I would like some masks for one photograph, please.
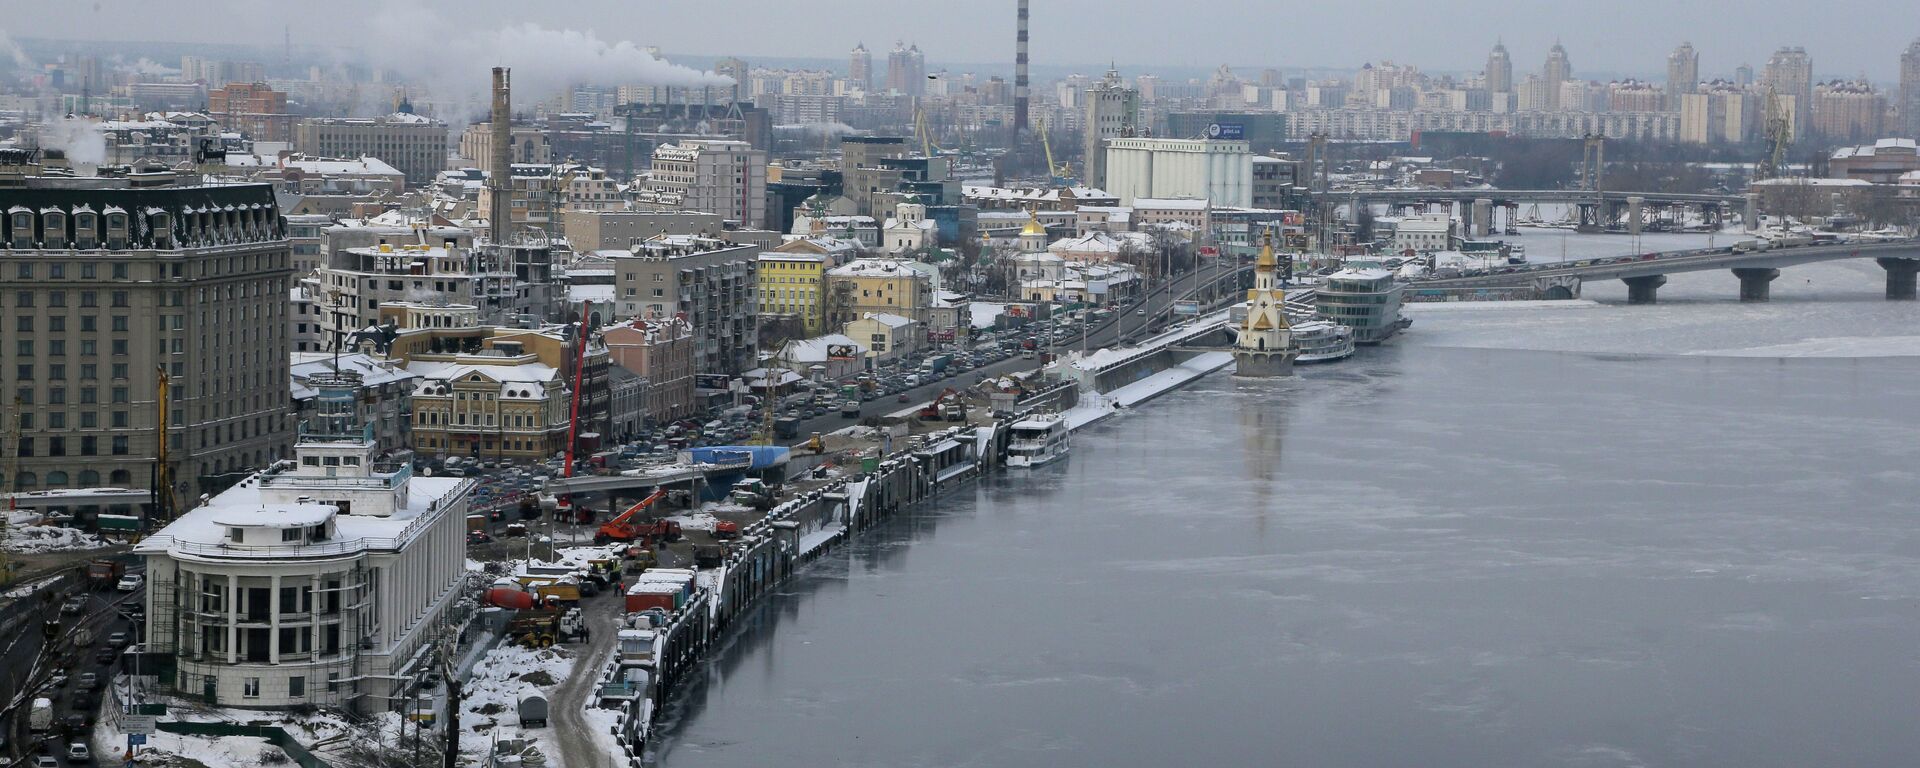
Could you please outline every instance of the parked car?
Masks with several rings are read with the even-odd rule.
[[[114,632],[109,635],[107,645],[110,648],[122,648],[128,645],[130,641],[128,634],[125,632]]]
[[[33,768],[58,768],[59,762],[50,754],[41,753],[36,755],[33,760]]]
[[[83,691],[92,691],[100,685],[99,677],[95,672],[82,672],[78,677],[78,688]]]

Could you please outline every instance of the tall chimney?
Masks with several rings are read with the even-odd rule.
[[[1029,41],[1029,0],[1018,0],[1014,97],[1013,146],[1017,146],[1023,135],[1028,129],[1029,107],[1028,45]]]
[[[511,161],[512,153],[510,94],[510,69],[496,66],[492,71],[491,146],[488,185],[490,191],[489,230],[490,240],[495,244],[505,243],[511,230]]]

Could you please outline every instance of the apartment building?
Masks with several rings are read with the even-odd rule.
[[[756,293],[758,247],[702,236],[665,236],[638,243],[628,255],[614,254],[617,318],[657,320],[679,317],[690,323],[694,334],[695,373],[734,375],[754,367],[758,304]]]

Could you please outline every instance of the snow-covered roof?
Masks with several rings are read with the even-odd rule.
[[[206,504],[185,513],[135,547],[135,553],[162,553],[177,543],[213,546],[225,543],[228,528],[232,526],[270,526],[291,520],[309,518],[318,513],[311,504],[267,504],[262,493],[262,473],[256,473],[213,498]],[[387,516],[360,514],[334,515],[334,534],[326,544],[344,549],[357,542],[369,550],[375,546],[369,541],[394,542],[419,532],[408,529],[418,518],[469,481],[463,478],[413,476],[408,478],[408,487],[404,506]],[[382,549],[392,545],[383,542]]]
[[[927,269],[922,269],[918,263],[894,259],[882,259],[866,258],[853,260],[847,264],[829,271],[829,275],[849,277],[912,277],[916,275],[931,276]]]
[[[1815,177],[1777,177],[1752,182],[1752,186],[1797,186],[1842,187],[1871,187],[1872,183],[1863,179],[1846,179]]]
[[[1920,152],[1920,142],[1910,138],[1884,138],[1877,140],[1874,144],[1839,148],[1832,153],[1832,159],[1846,159],[1856,157],[1873,157],[1883,150],[1902,150],[1896,154],[1912,155]]]
[[[906,317],[890,313],[868,313],[864,315],[863,319],[869,319],[892,328],[898,328],[910,325],[913,321]]]
[[[828,351],[830,346],[846,345],[854,347],[858,352],[864,353],[868,349],[844,334],[828,334],[793,342],[788,346],[785,354],[792,362],[809,363],[819,363],[829,359]]]
[[[1135,198],[1132,208],[1137,209],[1150,209],[1204,211],[1208,208],[1209,203],[1208,199],[1182,198]]]
[[[570,285],[568,289],[569,302],[576,303],[590,301],[600,304],[611,304],[615,299],[615,285]]]
[[[1329,276],[1329,279],[1374,280],[1390,277],[1394,274],[1389,270],[1377,268],[1355,268],[1341,270]]]

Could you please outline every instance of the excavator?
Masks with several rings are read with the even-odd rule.
[[[965,421],[965,407],[961,400],[960,393],[949,386],[941,392],[936,398],[918,412],[918,417],[924,421],[946,420],[951,421]]]
[[[666,498],[666,491],[662,487],[598,528],[594,539],[596,544],[604,544],[615,541],[624,542],[646,541],[650,547],[652,541],[666,541],[677,538],[681,528],[677,522],[659,520],[639,525],[630,524],[631,519],[638,513]]]

